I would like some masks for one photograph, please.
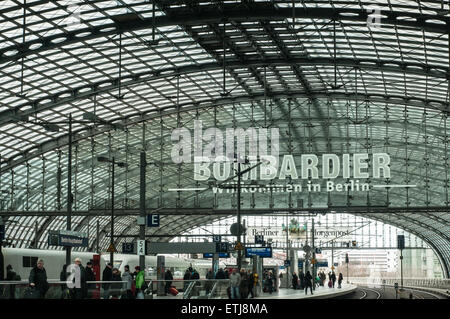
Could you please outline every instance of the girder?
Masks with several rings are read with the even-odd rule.
[[[277,20],[283,20],[294,16],[299,19],[325,19],[341,21],[352,21],[367,22],[370,12],[358,9],[333,7],[329,8],[318,7],[314,8],[309,7],[285,8],[276,8],[271,4],[260,3],[254,4],[250,8],[237,4],[224,4],[220,13],[215,6],[202,6],[198,14],[186,9],[170,10],[171,17],[159,16],[155,18],[139,18],[136,14],[136,19],[123,22],[111,23],[89,28],[85,28],[63,34],[55,34],[47,37],[34,39],[21,44],[0,49],[0,65],[12,61],[16,61],[32,54],[67,46],[73,44],[98,38],[111,36],[116,34],[130,32],[150,28],[154,26],[158,28],[177,25],[190,26],[205,24],[215,24],[227,21],[247,22],[254,20],[270,21]],[[450,17],[402,11],[392,11],[382,10],[380,23],[387,25],[394,25],[413,28],[430,32],[447,34],[450,27]],[[5,54],[5,53],[18,51],[14,54]],[[56,41],[63,38],[64,40]]]

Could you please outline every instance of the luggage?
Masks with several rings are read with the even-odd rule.
[[[40,299],[41,295],[40,296],[40,291],[39,291],[33,287],[29,287],[25,290],[24,299]]]
[[[173,286],[169,288],[169,293],[174,296],[177,296],[179,292],[178,291],[178,290],[174,287]]]
[[[328,287],[331,288],[332,288],[332,283],[331,279],[328,283]]]

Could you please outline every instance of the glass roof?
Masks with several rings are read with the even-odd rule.
[[[245,209],[267,209],[279,211],[302,203],[302,208],[318,208],[378,206],[388,207],[426,207],[422,212],[403,211],[367,212],[363,215],[406,230],[420,237],[438,253],[448,272],[450,261],[449,177],[448,173],[449,47],[450,7],[442,1],[244,1],[105,1],[32,1],[7,0],[0,2],[0,169],[1,208],[8,223],[7,235],[16,245],[45,247],[47,230],[65,228],[65,216],[47,217],[44,212],[66,210],[69,113],[73,119],[73,173],[74,211],[103,210],[100,214],[73,216],[74,229],[87,232],[101,222],[100,246],[106,248],[109,240],[107,234],[109,219],[105,211],[110,205],[110,167],[95,160],[98,155],[114,157],[129,164],[126,169],[116,168],[116,206],[121,209],[139,209],[139,154],[142,149],[147,150],[147,195],[148,208],[225,209],[231,215],[235,209],[235,194],[227,194],[219,198],[208,193],[168,192],[169,188],[209,185],[193,180],[192,165],[176,165],[170,161],[172,129],[183,126],[192,129],[194,119],[202,120],[205,127],[276,127],[280,129],[281,155],[289,153],[297,158],[306,153],[322,154],[367,153],[385,152],[390,154],[392,177],[386,184],[415,184],[415,188],[372,189],[368,194],[296,194],[290,197],[283,194],[243,196]],[[161,229],[147,233],[174,234],[220,217],[210,213],[188,217],[181,209],[177,214],[163,215]],[[124,213],[116,218],[116,233],[136,234],[135,216]],[[62,170],[60,197],[57,191],[59,166]],[[95,122],[85,117],[87,112],[96,118]],[[34,233],[36,226],[39,230],[37,242]]]

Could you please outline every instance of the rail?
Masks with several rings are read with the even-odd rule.
[[[433,279],[411,278],[403,278],[403,286],[419,287],[423,287],[440,289],[449,290],[450,288],[450,279]],[[393,285],[396,283],[401,284],[401,278],[386,278],[364,277],[349,277],[348,280],[353,283],[367,284],[380,285]]]
[[[146,279],[147,287],[144,291],[136,291],[132,298],[145,299],[153,299],[155,294],[158,296],[170,296],[174,290],[180,293],[175,292],[176,298],[191,299],[204,299],[227,298],[227,289],[229,286],[229,279],[221,279],[175,280],[152,280]],[[107,299],[111,298],[116,299],[130,297],[130,293],[126,290],[127,281],[87,281],[85,289],[83,290],[82,299]],[[31,298],[29,290],[32,289],[29,284],[28,280],[22,280],[20,281],[0,281],[0,299],[22,299]],[[75,296],[75,290],[67,288],[67,281],[53,280],[48,280],[48,290],[45,295],[45,299],[65,299],[80,298],[80,295]]]

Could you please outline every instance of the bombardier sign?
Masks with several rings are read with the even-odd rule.
[[[171,152],[172,161],[177,164],[188,163],[193,165],[193,180],[198,181],[209,181],[213,179],[222,182],[227,180],[234,176],[238,165],[241,164],[241,171],[247,171],[242,177],[242,193],[269,192],[337,192],[358,191],[367,192],[371,188],[398,187],[399,185],[387,185],[383,182],[391,177],[390,156],[386,153],[354,153],[336,154],[330,153],[318,155],[314,154],[302,154],[295,157],[291,154],[279,155],[279,128],[227,128],[224,132],[217,128],[203,129],[202,121],[194,121],[194,127],[193,138],[190,130],[186,128],[178,128],[173,131],[171,137],[173,144]],[[235,180],[221,187],[212,187],[213,193],[234,193],[235,189],[231,185],[235,185]],[[245,181],[271,181],[270,187],[252,184],[246,184]],[[375,185],[367,182],[368,178],[383,179],[382,185]],[[173,191],[188,190],[204,190],[203,189],[168,189]],[[347,180],[344,182],[335,182],[337,178]],[[280,184],[273,184],[273,180],[279,180]],[[400,185],[414,188],[415,185]]]

